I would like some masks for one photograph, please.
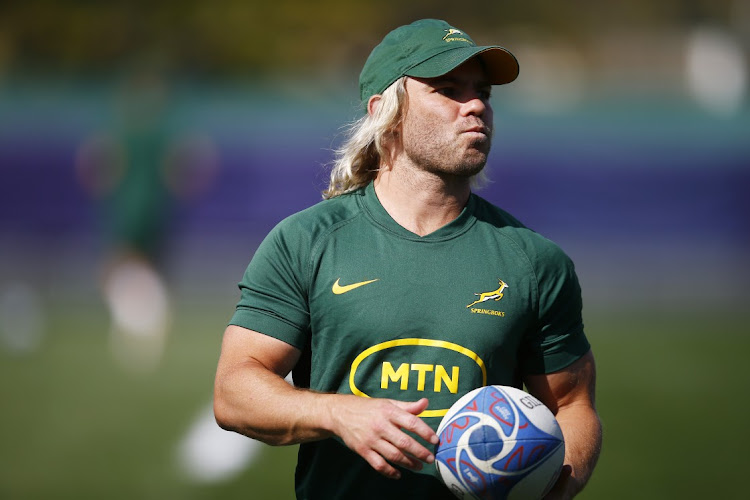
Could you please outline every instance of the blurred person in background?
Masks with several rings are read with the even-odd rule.
[[[509,83],[518,76],[518,63],[512,54],[500,46],[478,47],[466,33],[438,20],[421,20],[393,31],[372,51],[360,75],[360,95],[367,114],[352,127],[347,141],[340,149],[323,202],[283,220],[260,245],[240,283],[241,298],[224,336],[215,382],[214,411],[220,426],[274,445],[300,444],[295,486],[298,498],[454,498],[438,478],[431,449],[438,441],[435,431],[448,408],[466,392],[486,384],[524,386],[556,414],[566,441],[565,466],[548,498],[571,498],[583,488],[595,467],[601,444],[601,428],[594,402],[596,365],[583,329],[581,292],[572,262],[555,244],[526,228],[512,216],[471,192],[486,163],[492,137],[493,111],[490,105],[491,86]],[[457,354],[447,344],[475,354],[477,361]],[[283,380],[292,371],[294,387]]]
[[[142,62],[126,73],[116,95],[116,127],[89,136],[79,148],[76,166],[80,182],[98,203],[101,229],[107,246],[101,277],[102,293],[111,318],[110,338],[113,355],[125,368],[135,371],[151,372],[157,367],[162,357],[171,323],[171,299],[165,276],[167,245],[173,222],[176,201],[194,198],[209,185],[217,165],[215,152],[211,142],[197,136],[175,137],[170,132],[167,118],[170,102],[169,84],[165,75],[151,64]]]

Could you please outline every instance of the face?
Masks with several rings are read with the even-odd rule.
[[[408,102],[400,132],[403,152],[415,167],[437,174],[469,177],[479,173],[485,165],[491,144],[493,112],[490,103],[491,86],[479,61],[473,58],[447,74],[437,78],[407,78],[406,87]]]

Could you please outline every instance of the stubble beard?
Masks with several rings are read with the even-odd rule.
[[[470,179],[480,173],[486,164],[491,145],[491,134],[482,138],[469,139],[459,136],[460,140],[453,142],[440,140],[435,131],[428,129],[421,129],[416,133],[402,139],[404,152],[411,163],[421,170],[443,177],[450,177]]]

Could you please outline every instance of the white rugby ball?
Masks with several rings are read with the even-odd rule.
[[[439,441],[435,453],[437,468],[444,483],[458,498],[495,499],[540,499],[551,489],[558,477],[563,464],[565,447],[562,432],[552,412],[536,398],[524,391],[510,386],[491,385],[472,390],[454,403],[442,420],[438,430]]]

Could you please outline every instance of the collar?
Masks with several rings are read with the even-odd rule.
[[[368,217],[377,225],[386,230],[403,238],[418,241],[441,241],[456,237],[470,228],[475,222],[474,212],[476,205],[476,196],[472,193],[469,197],[466,205],[457,218],[428,235],[420,236],[408,230],[396,222],[384,208],[378,198],[374,188],[374,183],[370,182],[361,192],[360,205]]]

